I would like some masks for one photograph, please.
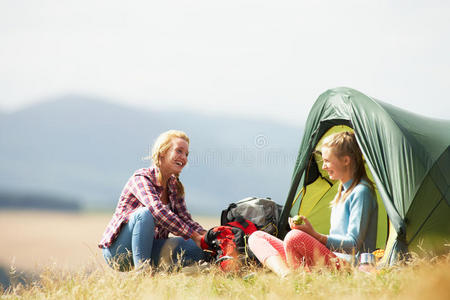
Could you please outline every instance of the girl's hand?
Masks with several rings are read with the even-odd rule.
[[[288,221],[291,229],[296,229],[301,230],[306,233],[307,233],[312,236],[315,236],[316,231],[315,231],[313,227],[309,221],[305,216],[300,216],[300,217],[303,221],[303,223],[299,225],[295,224],[292,219],[293,218],[289,218]]]
[[[321,234],[315,231],[312,225],[309,221],[305,216],[301,216],[299,217],[303,220],[303,224],[297,225],[293,222],[291,218],[288,219],[289,223],[291,229],[297,229],[302,231],[308,234],[319,241],[321,243],[325,245],[327,244],[327,242],[328,236],[326,235]]]

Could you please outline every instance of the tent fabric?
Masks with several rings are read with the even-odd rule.
[[[417,246],[424,241],[431,246],[431,250],[442,251],[444,242],[450,240],[450,121],[428,118],[403,110],[386,103],[367,96],[353,89],[343,87],[329,90],[318,97],[309,114],[295,165],[290,188],[279,224],[281,239],[288,232],[287,219],[290,213],[294,199],[307,180],[305,173],[311,160],[313,150],[324,133],[335,125],[346,125],[354,130],[357,140],[387,212],[391,226],[395,230],[396,238],[389,247],[389,261],[394,262],[400,253],[406,252],[409,246]],[[293,205],[302,206],[297,200]]]

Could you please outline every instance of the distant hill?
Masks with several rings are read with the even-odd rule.
[[[64,197],[52,195],[28,193],[24,192],[10,192],[0,191],[0,209],[5,209],[48,210],[68,211],[75,212],[79,211],[81,208],[81,204],[73,199],[68,199]]]
[[[218,214],[228,203],[251,195],[270,196],[279,203],[284,203],[303,130],[266,120],[249,120],[222,115],[213,116],[180,111],[155,111],[125,107],[98,99],[73,95],[50,100],[11,114],[0,114],[0,190],[14,191],[18,193],[51,194],[65,195],[70,198],[78,199],[83,206],[89,208],[105,208],[113,210],[124,184],[135,169],[148,166],[151,162],[142,160],[148,153],[155,138],[162,132],[169,129],[180,129],[186,131],[191,138],[189,164],[180,176],[186,188],[187,202],[193,213],[204,214]]]

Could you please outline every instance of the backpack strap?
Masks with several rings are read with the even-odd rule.
[[[236,222],[238,222],[243,228],[247,228],[249,225],[248,221],[245,219],[240,215],[239,215],[234,218]]]
[[[238,206],[237,205],[236,203],[231,203],[228,207],[228,208],[222,211],[221,214],[221,225],[224,225],[229,222],[233,221],[235,220],[229,220],[228,218],[228,214],[230,210]]]

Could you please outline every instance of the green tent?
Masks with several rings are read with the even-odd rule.
[[[386,250],[382,262],[386,264],[393,264],[404,254],[411,251],[421,254],[439,254],[450,251],[450,121],[428,118],[402,110],[384,102],[372,98],[350,88],[336,88],[322,93],[313,106],[307,120],[303,137],[294,170],[290,190],[281,217],[279,225],[280,238],[284,237],[288,230],[287,217],[299,214],[306,215],[317,231],[325,234],[329,232],[331,207],[329,203],[336,194],[338,183],[331,180],[322,168],[320,157],[313,151],[320,148],[323,138],[334,132],[351,130],[355,132],[358,143],[362,151],[369,177],[375,183],[379,209],[377,247]]]

